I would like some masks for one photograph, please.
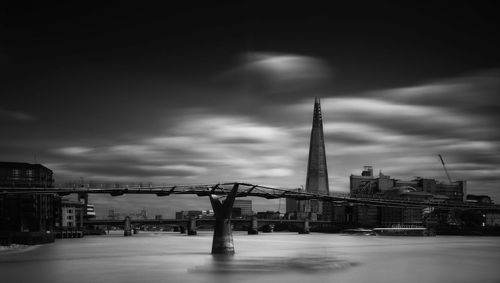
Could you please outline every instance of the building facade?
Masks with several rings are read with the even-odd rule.
[[[252,207],[252,200],[237,199],[234,201],[233,208],[232,217],[237,218],[239,217],[246,218],[253,216],[254,213]]]
[[[430,196],[438,196],[445,199],[450,202],[466,202],[467,185],[466,181],[457,181],[450,183],[445,183],[439,182],[434,179],[422,178],[418,177],[412,180],[399,180],[383,174],[380,172],[378,176],[373,176],[373,168],[370,166],[365,166],[360,176],[351,174],[350,179],[350,193],[353,197],[357,196],[360,197],[365,196],[369,197],[375,195],[396,198],[400,197],[407,199],[409,198],[417,200],[421,200]]]
[[[48,188],[53,187],[54,183],[53,174],[52,170],[40,164],[34,164],[18,162],[0,162],[0,187],[41,187]]]
[[[459,181],[451,183],[442,183],[435,180],[418,177],[412,180],[397,180],[381,173],[374,177],[372,166],[364,166],[363,170],[360,175],[350,175],[350,193],[352,197],[371,197],[400,200],[417,201],[426,201],[430,200],[452,202],[462,202],[465,200],[466,188],[466,181]],[[379,207],[364,205],[358,205],[354,207],[354,221],[359,225],[370,227],[378,226],[385,227],[390,227],[399,225],[414,226],[423,226],[426,221],[429,222],[429,217],[424,208]]]
[[[309,153],[307,171],[306,184],[305,188],[306,192],[321,195],[329,195],[329,183],[327,165],[325,147],[320,99],[316,96],[314,105],[313,120],[310,141]],[[303,203],[306,205],[298,212],[309,212],[320,216],[323,215],[323,210],[324,206],[322,202],[315,200],[311,200]]]
[[[30,194],[28,195],[22,194],[0,195],[0,244],[8,244],[12,243],[25,244],[38,244],[54,241],[54,231],[59,214],[58,207],[59,207],[60,197],[54,194]]]
[[[57,223],[60,228],[66,229],[70,228],[71,229],[81,229],[83,226],[83,222],[85,218],[87,206],[84,204],[78,202],[74,202],[66,200],[61,201],[60,217],[58,223]]]

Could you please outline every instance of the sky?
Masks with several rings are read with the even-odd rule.
[[[469,194],[489,194],[496,203],[500,203],[500,106],[500,45],[496,29],[499,20],[491,6],[470,3],[412,4],[405,6],[384,1],[372,6],[353,6],[309,4],[296,5],[289,2],[264,3],[250,1],[228,4],[154,6],[150,4],[112,2],[105,4],[7,4],[0,7],[0,127],[0,160],[41,163],[53,170],[57,183],[76,181],[171,184],[199,184],[240,181],[286,188],[297,188],[304,185],[315,95],[321,98],[330,187],[331,191],[348,192],[350,174],[360,174],[364,165],[374,166],[374,172],[405,180],[417,176],[448,181],[437,154],[443,155],[451,180],[467,180]],[[109,209],[130,213],[146,208],[150,214],[172,215],[177,210],[210,209],[209,200],[193,196],[158,198],[151,196],[128,196],[118,197],[90,196],[101,216]],[[284,201],[254,199],[254,210],[284,210]]]

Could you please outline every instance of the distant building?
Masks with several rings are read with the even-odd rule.
[[[214,216],[214,214],[213,210],[190,210],[188,211],[179,211],[175,213],[175,219],[180,219],[178,220],[193,218],[210,218]]]
[[[256,215],[258,219],[280,219],[281,217],[281,216],[280,212],[271,211],[268,211],[264,212],[257,212],[257,215]]]
[[[86,214],[85,211],[88,207],[86,205],[78,202],[74,202],[67,200],[62,200],[60,206],[61,210],[60,217],[56,224],[59,227],[63,229],[73,228],[82,229],[83,225],[84,218]]]
[[[378,176],[374,176],[372,166],[364,166],[363,170],[360,175],[350,175],[350,193],[352,197],[373,197],[389,199],[413,201],[426,201],[430,200],[442,202],[463,202],[465,199],[465,194],[467,190],[465,181],[459,181],[449,184],[439,182],[433,179],[427,179],[418,177],[412,180],[400,180],[392,178],[380,172]],[[419,226],[423,225],[426,215],[424,209],[418,208],[378,207],[367,205],[355,205],[353,211],[353,221],[362,226],[372,227],[376,226],[389,227],[396,225],[402,225]]]
[[[467,195],[466,200],[471,203],[492,204],[493,203],[490,197],[486,195]]]
[[[108,219],[113,220],[115,220],[119,218],[118,214],[114,211],[116,210],[111,209],[109,210],[108,211]]]
[[[372,195],[377,193],[386,191],[395,187],[394,180],[380,172],[378,178],[373,176],[373,170],[372,166],[365,166],[361,174],[362,175],[350,175],[350,192],[352,196],[357,195]]]
[[[239,217],[245,218],[253,215],[254,214],[252,208],[252,200],[235,199],[233,207],[232,217],[236,218]]]
[[[0,187],[43,187],[48,188],[53,187],[54,182],[52,170],[40,164],[34,164],[18,162],[0,162]]]
[[[496,227],[500,226],[500,213],[496,212],[486,212],[484,216],[484,226],[495,227]]]
[[[446,197],[448,201],[455,202],[465,202],[467,187],[466,181],[456,181],[450,184],[439,182],[433,179],[427,179],[418,177],[412,180],[401,180],[390,178],[390,176],[385,175],[380,172],[377,177],[373,176],[373,168],[365,165],[361,175],[350,175],[350,192],[351,196],[367,196],[376,195],[394,198],[402,198],[414,200],[422,200],[434,196],[442,196]]]
[[[310,206],[311,202],[308,200],[299,200],[288,198],[286,200],[286,209],[285,218],[291,220],[298,220],[305,219],[314,220],[318,220],[318,214],[311,211]],[[322,217],[323,220],[330,220],[331,216],[332,203],[315,202],[319,205],[321,205],[321,211],[325,217]],[[299,188],[297,191],[301,191]]]
[[[86,205],[87,209],[86,215],[85,215],[87,219],[92,218],[96,218],[96,214],[94,205],[88,204]]]

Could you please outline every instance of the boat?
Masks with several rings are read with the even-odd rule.
[[[433,234],[430,230],[424,227],[383,227],[381,228],[374,228],[373,231],[376,235],[385,236],[432,236]]]
[[[355,228],[353,229],[347,229],[343,230],[340,232],[341,234],[356,235],[372,236],[375,235],[374,231],[370,229],[359,228]]]

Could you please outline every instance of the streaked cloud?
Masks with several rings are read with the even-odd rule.
[[[297,54],[276,53],[268,52],[254,52],[244,54],[241,57],[239,65],[223,72],[215,77],[215,80],[227,86],[228,85],[239,91],[239,99],[247,103],[252,101],[255,97],[264,97],[271,101],[276,101],[284,97],[293,99],[297,97],[303,97],[306,92],[314,92],[329,86],[334,76],[334,70],[324,59]]]
[[[68,155],[79,155],[89,153],[93,151],[93,149],[88,147],[83,147],[74,146],[70,147],[65,147],[53,150],[56,152],[57,152]]]
[[[151,182],[163,184],[198,183],[210,183],[236,181],[295,188],[304,184],[314,99],[307,86],[282,100],[268,99],[261,96],[249,96],[250,102],[221,108],[212,104],[180,107],[174,111],[167,111],[157,118],[157,129],[135,136],[100,136],[98,142],[87,141],[69,142],[57,141],[48,154],[52,161],[46,164],[56,172],[56,179],[62,181],[70,179],[101,180],[121,182]],[[453,180],[465,179],[469,181],[469,193],[490,194],[498,201],[500,194],[496,189],[500,159],[498,115],[489,108],[497,104],[495,88],[498,82],[490,71],[484,75],[478,74],[404,87],[345,94],[323,94],[321,101],[331,190],[348,192],[349,174],[359,174],[363,165],[373,165],[375,170],[399,179],[409,179],[418,176],[447,181],[437,154],[442,154]],[[270,68],[271,80],[275,80],[273,72],[311,59],[284,57],[279,59],[268,57],[257,58],[243,68]],[[278,203],[256,199],[254,203],[260,207],[273,206]],[[205,201],[190,199],[185,207]],[[279,65],[274,69],[266,65],[275,63]],[[215,93],[217,89],[209,89],[209,93]],[[322,64],[311,60],[315,64]]]
[[[35,116],[25,112],[5,109],[0,108],[0,121],[4,120],[8,121],[25,122],[30,122],[36,120]]]

